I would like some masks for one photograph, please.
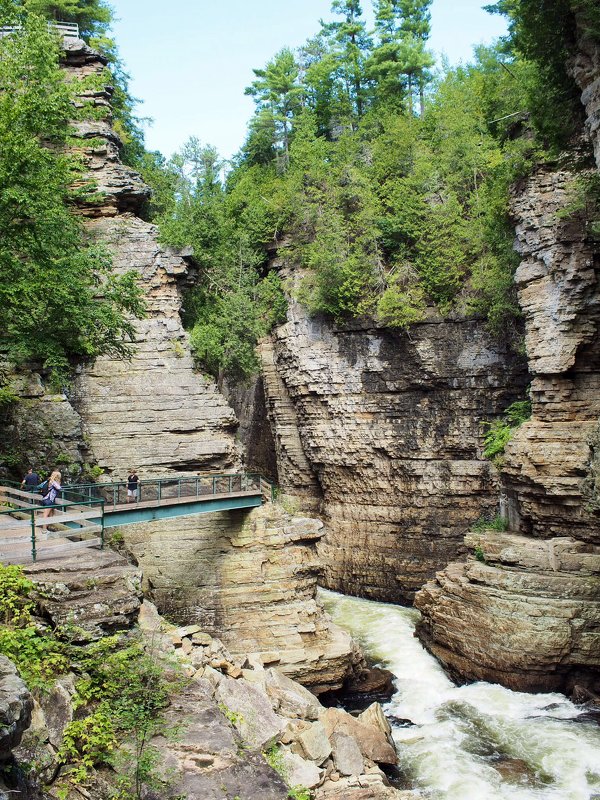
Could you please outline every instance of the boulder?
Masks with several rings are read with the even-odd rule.
[[[291,679],[275,668],[271,668],[266,671],[266,691],[273,702],[274,710],[287,718],[300,718],[310,720],[317,720],[323,708],[317,699],[310,691]]]
[[[215,691],[215,698],[223,706],[226,715],[239,732],[244,741],[254,747],[261,749],[274,740],[278,740],[285,724],[274,712],[270,701],[265,692],[256,685],[224,676],[221,676]]]
[[[293,787],[300,786],[312,789],[319,785],[323,778],[324,770],[318,768],[314,762],[302,758],[298,755],[288,750],[284,750],[282,756],[282,762],[286,781],[289,786]]]
[[[322,722],[318,721],[311,724],[310,727],[303,731],[298,736],[297,741],[300,745],[306,757],[320,766],[330,755],[332,751],[332,747],[328,736],[328,732],[325,726]]]
[[[322,713],[320,719],[330,737],[335,732],[344,733],[355,739],[363,756],[377,763],[392,765],[397,764],[397,755],[395,749],[390,743],[382,730],[377,726],[370,725],[337,708],[329,708]]]
[[[359,775],[363,773],[364,769],[364,760],[359,747],[355,739],[342,732],[334,732],[331,737],[334,764],[337,771],[341,776]]]

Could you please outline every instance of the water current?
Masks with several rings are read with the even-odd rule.
[[[408,787],[420,790],[423,796],[434,800],[600,800],[600,728],[596,722],[585,718],[586,709],[575,705],[561,694],[530,694],[515,692],[494,684],[479,682],[463,686],[456,686],[413,634],[420,612],[394,605],[362,600],[323,590],[321,598],[335,622],[350,633],[374,662],[388,669],[396,675],[394,696],[384,709],[390,720],[399,755],[399,765]]]

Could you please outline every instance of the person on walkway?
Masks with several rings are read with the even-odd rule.
[[[137,501],[139,497],[139,478],[134,468],[132,468],[127,478],[127,501],[128,503]]]
[[[52,508],[60,491],[62,491],[61,480],[61,473],[55,469],[50,476],[45,491],[46,492],[42,498],[42,505],[46,507],[42,514],[43,518],[47,518],[53,514],[54,509]]]
[[[29,492],[33,492],[40,483],[40,478],[38,474],[30,467],[27,472],[21,483],[21,488]]]

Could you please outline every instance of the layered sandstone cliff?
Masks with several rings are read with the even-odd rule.
[[[443,319],[433,314],[424,322],[413,326],[409,334],[358,324],[340,329],[321,319],[310,318],[302,307],[291,301],[287,321],[261,349],[267,402],[276,444],[279,480],[284,491],[319,506],[328,531],[319,548],[324,565],[324,585],[345,592],[383,600],[407,602],[429,577],[463,551],[462,538],[469,523],[496,510],[497,486],[495,471],[482,456],[483,422],[494,418],[523,393],[528,379],[523,363],[487,333],[482,321],[462,318]],[[298,279],[292,264],[291,275]]]
[[[600,243],[592,235],[583,212],[566,214],[575,178],[571,171],[542,166],[514,192],[513,203],[518,248],[522,261],[516,275],[520,304],[525,317],[527,354],[532,376],[533,413],[507,446],[502,478],[504,509],[511,531],[507,533],[488,531],[470,534],[466,541],[483,563],[451,564],[417,595],[416,602],[424,616],[420,631],[422,638],[449,669],[462,677],[497,681],[514,688],[537,690],[574,688],[575,683],[597,688],[600,665],[600,523],[598,496],[598,426],[600,415],[600,345],[597,332],[600,321]]]
[[[94,116],[75,125],[87,178],[95,192],[81,206],[90,234],[108,246],[112,254],[114,271],[118,274],[132,270],[138,274],[146,305],[146,318],[136,322],[136,337],[130,362],[104,357],[81,371],[75,389],[77,408],[84,422],[87,444],[101,468],[109,475],[122,477],[135,465],[142,475],[204,470],[224,470],[238,465],[239,457],[234,438],[236,416],[214,384],[195,371],[180,316],[182,290],[194,269],[189,257],[165,249],[158,242],[158,229],[136,215],[150,194],[139,175],[120,162],[120,140],[111,125],[111,88],[103,85],[105,61],[81,41],[65,40],[67,78],[81,83],[79,102],[96,110]]]

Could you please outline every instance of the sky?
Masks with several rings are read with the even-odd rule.
[[[147,147],[169,156],[180,148],[190,136],[197,136],[202,143],[215,145],[222,157],[229,158],[239,149],[245,138],[246,126],[254,107],[252,99],[244,95],[244,88],[254,80],[252,69],[262,67],[283,47],[298,47],[319,30],[319,19],[330,20],[331,0],[169,0],[112,0],[116,19],[113,30],[126,70],[131,77],[130,90],[139,101],[138,114],[153,120],[145,129]],[[489,42],[506,31],[504,18],[483,12],[484,0],[434,0],[432,7],[432,33],[429,46],[439,58],[444,53],[451,63],[470,60],[473,45]],[[368,12],[372,3],[364,0],[363,7]]]

